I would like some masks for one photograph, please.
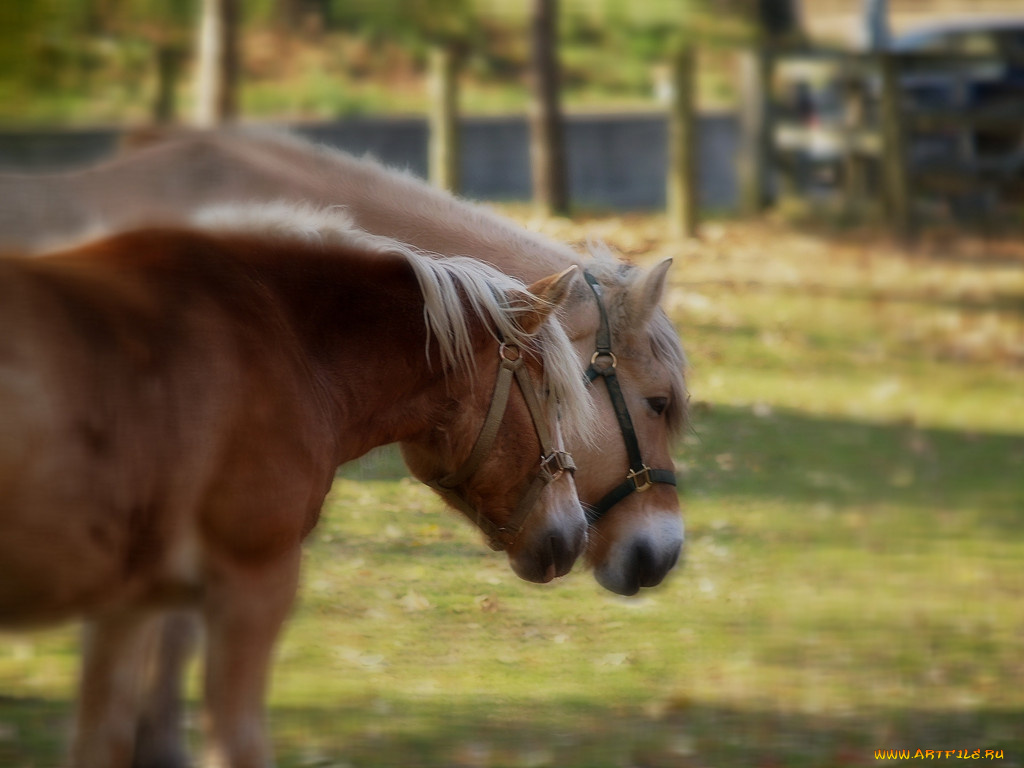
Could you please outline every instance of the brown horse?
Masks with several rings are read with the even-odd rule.
[[[587,560],[600,584],[625,595],[658,584],[677,561],[684,538],[669,443],[685,422],[686,392],[682,372],[684,357],[675,331],[659,305],[669,263],[664,261],[648,273],[603,255],[586,260],[568,248],[527,231],[477,205],[452,197],[406,174],[280,133],[238,129],[233,131],[177,134],[95,167],[69,173],[42,175],[0,175],[0,239],[26,247],[38,247],[45,238],[74,236],[94,226],[123,226],[151,220],[179,220],[198,208],[217,202],[282,199],[343,206],[361,228],[443,255],[470,255],[528,283],[574,264],[587,271],[588,282],[577,281],[559,313],[594,384],[592,391],[606,439],[569,445],[580,466],[575,479],[592,524]]]
[[[413,474],[439,487],[478,523],[523,578],[541,582],[566,573],[585,546],[586,522],[571,476],[572,461],[560,448],[559,428],[586,434],[590,405],[576,368],[575,353],[557,323],[545,321],[571,288],[572,274],[553,275],[527,288],[474,260],[425,258],[400,243],[356,230],[345,216],[281,207],[222,211],[200,225],[134,230],[33,259],[0,257],[0,589],[0,626],[11,628],[83,618],[91,625],[86,645],[73,760],[75,768],[131,766],[142,671],[161,611],[183,607],[201,614],[206,630],[205,696],[208,760],[234,768],[269,764],[262,706],[272,647],[296,593],[302,539],[312,530],[337,466],[383,443],[402,441]]]

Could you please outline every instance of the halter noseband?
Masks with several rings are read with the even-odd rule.
[[[633,493],[646,491],[656,483],[677,486],[675,471],[664,469],[652,469],[644,463],[634,427],[616,373],[617,359],[612,351],[610,330],[607,313],[602,298],[602,287],[591,273],[584,271],[583,276],[595,295],[600,319],[595,341],[595,349],[585,375],[590,384],[599,376],[603,379],[614,409],[629,459],[629,470],[624,481],[610,491],[595,506],[584,505],[589,525],[594,525],[615,505]]]
[[[518,347],[503,343],[499,347],[500,364],[490,405],[480,432],[469,456],[460,469],[427,484],[473,520],[487,536],[489,546],[496,551],[504,550],[514,542],[530,514],[539,495],[547,485],[556,480],[566,471],[575,472],[576,467],[570,454],[556,449],[550,435],[545,417],[545,412],[538,399],[522,354]],[[518,384],[530,414],[541,448],[540,468],[518,504],[509,522],[500,526],[477,512],[458,489],[476,472],[492,448],[506,409],[513,377]]]

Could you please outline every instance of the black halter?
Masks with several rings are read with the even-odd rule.
[[[602,298],[602,288],[596,278],[585,270],[583,276],[595,295],[599,312],[600,321],[596,336],[596,347],[585,375],[590,384],[600,375],[604,381],[616,415],[628,455],[630,469],[624,481],[610,491],[593,507],[585,506],[588,522],[592,525],[596,524],[611,508],[634,492],[644,492],[656,483],[677,486],[676,474],[671,470],[650,468],[643,461],[635,430],[616,373],[617,360],[611,348],[611,336],[607,314]]]

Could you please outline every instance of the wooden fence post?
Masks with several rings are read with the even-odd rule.
[[[902,106],[899,58],[896,54],[884,53],[878,57],[882,76],[881,116],[883,145],[882,152],[882,169],[884,196],[889,224],[901,235],[909,235],[911,230],[910,187],[906,152],[907,143]]]
[[[454,192],[458,191],[459,176],[457,57],[451,45],[437,44],[430,50],[430,88],[428,170],[430,182],[440,188]]]
[[[771,90],[773,58],[768,50],[760,46],[741,53],[741,134],[738,161],[741,207],[745,215],[757,215],[763,212],[768,202],[768,188],[770,161],[772,152]]]
[[[530,0],[530,44],[531,97],[528,113],[530,132],[530,160],[534,204],[547,215],[569,215],[568,170],[561,102],[561,78],[558,51],[558,0]]]
[[[696,59],[692,43],[680,42],[673,49],[671,55],[671,71],[672,91],[669,115],[669,125],[667,211],[670,233],[672,237],[689,238],[696,236],[698,225],[698,191],[695,147],[697,140],[697,123],[694,117],[694,90]]]
[[[196,125],[200,127],[210,127],[235,119],[238,114],[238,91],[241,72],[240,53],[240,30],[242,7],[240,0],[203,0],[199,32],[197,72]]]
[[[185,58],[185,52],[178,44],[161,41],[156,48],[156,66],[157,82],[156,93],[151,110],[153,121],[158,124],[166,124],[173,123],[177,118],[177,90]]]
[[[861,143],[861,137],[865,131],[866,117],[866,78],[863,71],[852,72],[846,67],[842,68],[843,118],[843,190],[845,207],[849,213],[856,213],[861,211],[868,196],[867,189],[867,169]]]

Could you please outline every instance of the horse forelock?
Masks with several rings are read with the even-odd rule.
[[[632,346],[647,344],[653,357],[664,366],[669,378],[669,405],[664,414],[670,434],[674,437],[680,435],[687,422],[688,394],[685,379],[687,359],[678,335],[671,321],[661,307],[655,307],[652,312],[628,300],[646,274],[643,269],[620,261],[604,243],[588,243],[588,249],[593,257],[586,267],[601,285],[613,341],[613,347]]]
[[[326,248],[340,246],[380,255],[391,254],[404,258],[413,270],[424,300],[424,318],[428,333],[425,344],[428,359],[431,339],[437,343],[442,366],[471,373],[475,370],[472,323],[477,320],[499,340],[536,350],[543,357],[547,391],[553,404],[556,400],[564,419],[564,431],[580,438],[590,435],[594,422],[593,405],[579,372],[579,360],[562,326],[552,318],[532,337],[524,333],[519,322],[528,305],[510,299],[527,291],[525,284],[482,262],[466,257],[443,257],[420,250],[398,240],[361,230],[341,206],[326,208],[282,201],[265,204],[216,206],[199,212],[193,219],[200,228],[257,234]]]
[[[452,312],[462,305],[491,331],[496,340],[534,350],[544,359],[544,375],[549,409],[558,408],[562,417],[562,430],[567,439],[590,439],[596,422],[593,404],[579,370],[578,357],[562,325],[552,316],[532,337],[523,332],[520,322],[523,313],[531,308],[525,301],[516,301],[515,296],[525,296],[527,288],[522,282],[469,257],[426,258],[414,253],[410,262],[420,282],[425,301],[424,313],[433,337],[438,341],[444,362],[457,364],[472,372],[473,367],[472,350],[465,312]]]

